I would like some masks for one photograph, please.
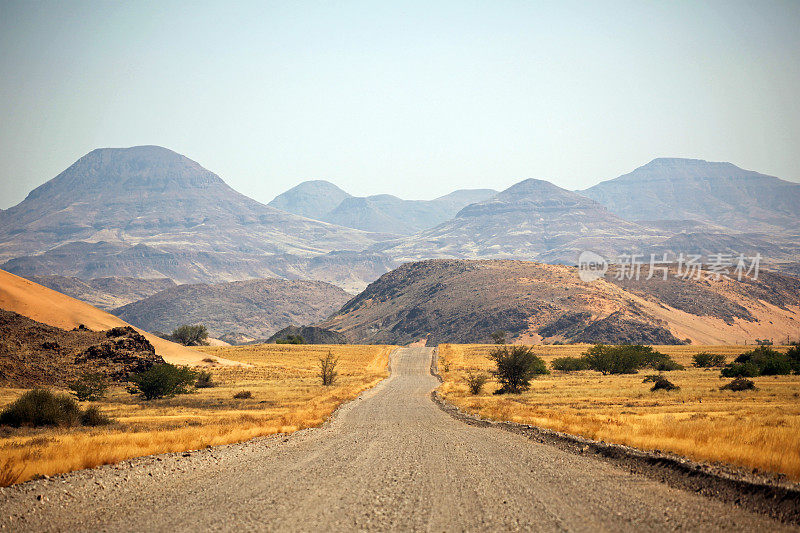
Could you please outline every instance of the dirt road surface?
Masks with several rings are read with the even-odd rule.
[[[32,482],[0,491],[0,526],[13,531],[173,531],[236,530],[327,531],[358,530],[473,531],[490,530],[571,531],[755,530],[778,531],[789,527],[741,509],[632,474],[592,458],[571,454],[508,432],[466,425],[442,412],[428,396],[439,383],[430,373],[431,348],[404,348],[393,354],[391,377],[341,409],[327,426],[286,437],[268,438],[195,452],[143,458],[115,465]]]

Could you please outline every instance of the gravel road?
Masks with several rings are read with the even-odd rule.
[[[0,491],[0,527],[18,531],[61,531],[336,530],[413,530],[436,531],[492,530],[575,531],[749,530],[776,531],[790,528],[762,516],[630,473],[608,463],[577,455],[504,431],[467,425],[447,415],[430,400],[430,391],[439,384],[430,374],[431,348],[403,348],[393,354],[391,377],[340,409],[332,421],[321,428],[299,432],[290,437],[274,437],[184,454],[161,455],[27,483]]]

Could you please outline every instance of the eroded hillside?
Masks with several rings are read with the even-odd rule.
[[[587,342],[673,344],[689,341],[697,343],[751,343],[757,338],[794,339],[800,326],[800,279],[763,271],[757,280],[689,280],[669,278],[665,283],[656,279],[627,282],[603,279],[590,283],[581,282],[575,267],[506,260],[431,260],[407,264],[383,276],[321,325],[345,334],[351,342],[410,343],[426,337],[431,345],[443,342],[487,342],[494,331],[506,330],[511,340],[533,343],[546,342]]]

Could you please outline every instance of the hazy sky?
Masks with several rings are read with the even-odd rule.
[[[574,190],[630,171],[655,157],[672,156],[720,160],[788,179],[800,180],[800,1],[709,2],[468,2],[178,2],[0,2],[0,208],[16,204],[34,187],[53,177],[93,148],[159,144],[186,155],[216,173],[236,189],[263,202],[302,180],[327,178],[357,196],[385,192],[412,199],[433,198],[457,188],[480,187],[504,188],[528,176],[545,179]]]

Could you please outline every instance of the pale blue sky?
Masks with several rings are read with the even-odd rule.
[[[238,2],[0,2],[0,208],[16,204],[34,187],[51,178],[93,148],[158,144],[182,153],[215,172],[236,189],[264,202],[303,179],[327,178],[355,195],[385,192],[408,198],[432,198],[459,187],[504,188],[527,177],[546,179],[574,190],[626,172],[656,157],[671,156],[723,160],[788,179],[800,180],[800,2],[511,2]]]

